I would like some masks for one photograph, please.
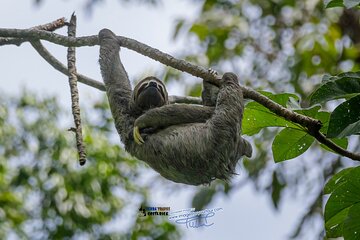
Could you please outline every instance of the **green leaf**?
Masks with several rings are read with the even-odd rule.
[[[338,213],[336,217],[332,218],[328,221],[325,224],[326,234],[328,237],[332,237],[337,238],[335,237],[340,237],[343,235],[343,231],[344,221],[348,215],[349,209],[347,208]]]
[[[311,105],[318,103],[321,103],[336,99],[352,97],[360,93],[360,73],[354,73],[350,72],[348,73],[344,73],[334,77],[330,77],[325,76],[323,80],[323,84],[319,87],[312,93],[310,97],[310,101]]]
[[[325,0],[324,3],[325,7],[328,8],[338,7],[342,7],[344,6],[343,1],[344,0]]]
[[[299,126],[286,120],[283,118],[278,116],[260,104],[256,102],[249,102],[246,106],[244,112],[242,127],[243,134],[253,135],[259,132],[262,128],[271,127],[288,127],[292,128],[301,129]],[[273,94],[266,92],[261,93],[266,96],[285,107],[291,98],[299,99],[297,95],[287,93],[279,94]]]
[[[273,142],[272,147],[273,155],[275,162],[279,162],[297,157],[306,151],[311,145],[314,141],[314,138],[304,131],[295,129],[285,128],[276,136]]]
[[[176,21],[174,30],[173,37],[172,35],[173,40],[176,40],[178,36],[180,31],[183,27],[184,23],[184,20],[180,19],[179,19],[177,20]]]
[[[327,184],[325,188],[326,192],[331,192],[330,198],[328,200],[325,207],[325,225],[327,237],[331,238],[344,236],[347,239],[358,239],[359,229],[359,220],[360,188],[360,167],[354,167],[342,171],[335,175]]]
[[[274,171],[273,174],[272,182],[270,191],[271,191],[272,202],[273,202],[275,208],[278,209],[281,198],[281,194],[283,189],[285,188],[286,184],[285,184],[281,181],[279,179],[277,175],[276,171]]]
[[[359,5],[360,4],[360,0],[325,0],[324,3],[325,7],[328,8],[337,7],[341,7],[352,8]]]
[[[310,108],[298,110],[296,110],[297,113],[311,117],[315,117],[318,113],[321,108],[322,107],[318,105]]]
[[[354,240],[360,240],[360,202],[356,203],[358,204],[355,204],[349,209],[347,218],[345,219],[343,228],[343,232],[344,238],[345,240],[349,239]]]
[[[261,94],[265,96],[279,104],[283,106],[284,107],[286,107],[290,100],[291,99],[293,99],[299,101],[299,96],[295,94],[291,93],[286,93],[274,94],[270,92],[264,91],[259,91]]]
[[[208,27],[206,25],[200,24],[195,24],[191,27],[190,32],[191,32],[195,33],[201,41],[204,41],[207,37],[209,33]]]
[[[346,180],[345,176],[350,173],[353,168],[348,168],[344,169],[334,175],[333,176],[326,184],[324,188],[324,194],[330,194]]]
[[[201,210],[203,209],[210,203],[214,196],[216,192],[217,191],[213,188],[201,188],[194,196],[192,202],[192,207],[193,207],[197,210]]]
[[[262,128],[271,127],[285,127],[300,128],[299,126],[292,123],[282,118],[271,112],[266,108],[254,102],[250,102],[246,107],[244,113],[242,129],[244,134],[251,136],[259,132]]]
[[[354,97],[347,101],[339,105],[333,112],[330,117],[329,125],[327,133],[327,137],[332,138],[342,138],[351,135],[356,134],[360,132],[360,94],[359,96]]]

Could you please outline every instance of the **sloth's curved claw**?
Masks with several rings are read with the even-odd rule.
[[[219,75],[217,71],[211,68],[208,68],[208,72],[215,77],[218,77]]]
[[[133,137],[135,142],[140,145],[144,143],[144,141],[142,137],[141,136],[139,129],[139,127],[135,126],[133,130]]]

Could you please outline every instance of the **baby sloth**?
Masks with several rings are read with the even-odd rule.
[[[202,95],[203,105],[183,104],[168,104],[168,97],[164,84],[153,76],[142,80],[132,91],[128,77],[119,57],[120,45],[116,36],[110,30],[104,29],[99,32],[100,52],[100,66],[116,128],[128,152],[139,159],[144,161],[164,177],[175,182],[196,185],[208,183],[217,178],[227,180],[235,173],[236,164],[243,155],[250,157],[252,152],[251,145],[241,137],[241,128],[243,109],[243,98],[236,74],[226,72],[219,81],[219,88],[214,91],[208,91],[214,87],[208,85],[204,79],[204,90]]]

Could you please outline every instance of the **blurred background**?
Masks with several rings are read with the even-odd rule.
[[[79,84],[80,102],[88,161],[84,168],[79,166],[73,133],[66,130],[74,125],[71,113],[70,94],[67,77],[56,71],[39,56],[28,42],[19,46],[0,46],[0,53],[0,235],[1,239],[242,239],[323,239],[322,208],[324,204],[322,189],[327,178],[350,163],[317,147],[311,148],[297,159],[275,164],[270,147],[278,128],[262,130],[257,136],[245,137],[252,142],[254,153],[252,158],[242,160],[237,169],[238,174],[228,184],[217,180],[209,186],[196,187],[173,183],[163,178],[143,163],[129,156],[124,150],[113,125],[105,94],[93,88]],[[0,11],[0,28],[27,28],[50,22],[61,17],[69,18],[74,10],[78,18],[77,36],[95,35],[103,28],[109,28],[117,34],[132,38],[180,58],[205,67],[211,67],[219,72],[232,71],[239,75],[241,83],[256,89],[276,92],[294,92],[302,98],[301,106],[308,106],[307,97],[320,81],[324,73],[336,74],[343,71],[359,70],[359,47],[360,37],[359,12],[355,10],[333,9],[325,10],[321,0],[270,0],[266,1],[246,0],[195,0],[177,1],[143,0],[77,0],[71,1],[30,0],[26,1],[2,1]],[[170,94],[200,96],[201,80],[162,65],[127,49],[121,49],[121,57],[133,83],[147,75],[154,75],[166,81]],[[177,210],[193,207],[197,209],[222,208],[212,219],[213,226],[195,229],[176,224],[161,216],[138,217],[140,206],[165,207]],[[77,48],[77,72],[101,81],[98,59],[98,46]],[[46,47],[58,58],[66,64],[66,48],[45,42]],[[56,32],[66,35],[66,27]]]

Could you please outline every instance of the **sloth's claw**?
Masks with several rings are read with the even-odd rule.
[[[210,74],[216,77],[220,76],[219,75],[216,70],[215,70],[211,68],[209,68],[208,71]]]
[[[144,141],[142,137],[141,136],[139,129],[139,127],[135,126],[133,130],[133,137],[135,142],[140,145],[144,143]]]

